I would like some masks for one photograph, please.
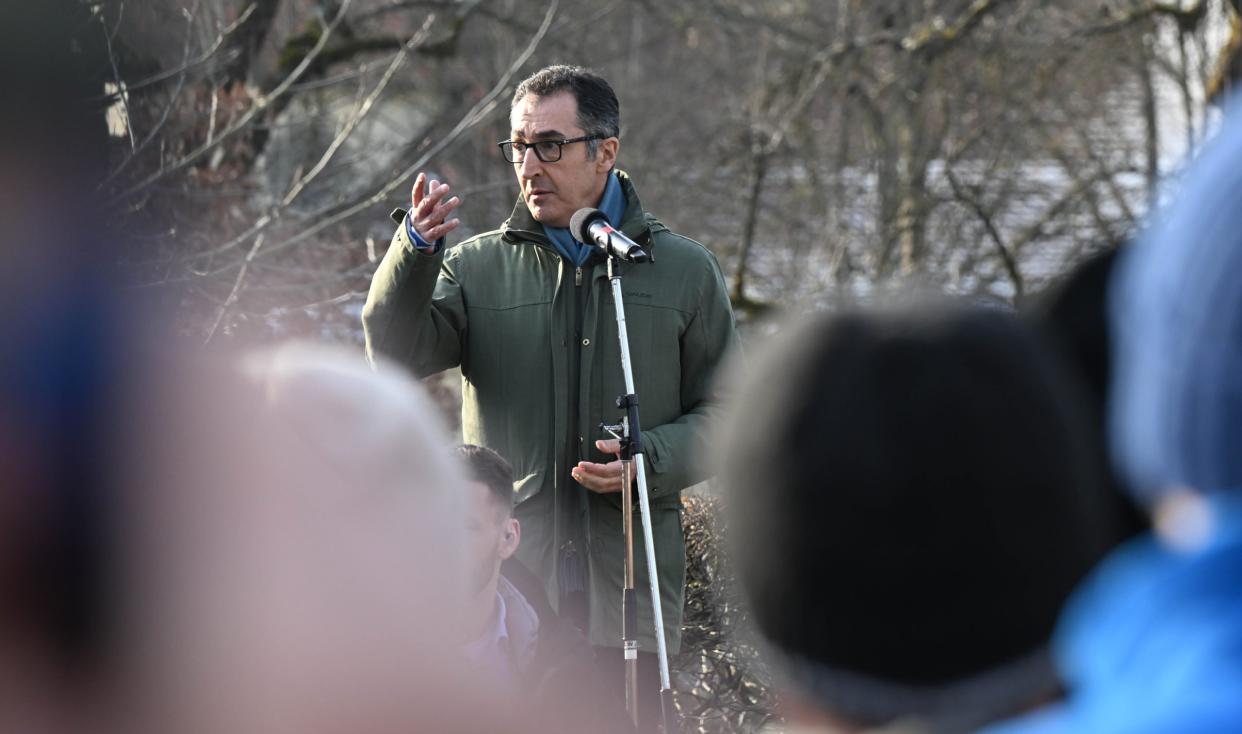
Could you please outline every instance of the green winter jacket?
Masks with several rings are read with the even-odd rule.
[[[420,377],[461,365],[463,440],[495,449],[513,464],[518,517],[523,529],[518,559],[545,580],[553,605],[558,601],[558,548],[575,539],[575,550],[585,545],[590,642],[620,647],[623,540],[619,493],[602,495],[582,489],[569,474],[579,460],[611,461],[594,448],[601,422],[616,423],[621,415],[614,402],[624,391],[616,324],[606,264],[595,257],[579,269],[562,259],[520,199],[501,229],[481,234],[434,256],[418,252],[401,225],[374,277],[363,316],[369,357],[382,354],[407,366]],[[621,230],[652,253],[654,263],[623,266],[623,298],[644,435],[653,532],[669,652],[678,651],[684,598],[685,559],[680,517],[680,490],[704,479],[697,462],[720,404],[713,377],[737,342],[734,318],[718,262],[704,246],[673,233],[642,208],[629,176],[617,171],[628,202]],[[656,652],[642,535],[635,538],[640,649]]]

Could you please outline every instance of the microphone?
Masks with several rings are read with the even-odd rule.
[[[584,208],[579,210],[571,217],[569,229],[571,234],[581,242],[595,245],[608,255],[624,262],[637,263],[649,262],[652,258],[644,249],[621,232],[611,226],[603,212],[594,208]]]

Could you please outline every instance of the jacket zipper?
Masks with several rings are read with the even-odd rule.
[[[573,392],[570,397],[571,419],[573,430],[571,436],[576,436],[577,449],[575,453],[578,461],[586,458],[583,451],[585,442],[581,432],[580,418],[581,386],[581,364],[583,340],[584,303],[583,290],[584,279],[582,265],[575,266],[574,285],[573,343],[571,347],[572,379]]]
[[[574,291],[572,305],[571,331],[570,335],[572,342],[569,346],[570,378],[569,415],[568,457],[572,466],[585,458],[585,441],[581,431],[580,419],[581,399],[581,367],[583,343],[584,299],[584,279],[582,266],[575,266]],[[587,535],[586,528],[577,528],[584,541]],[[573,512],[577,515],[577,500],[571,503],[575,508]]]

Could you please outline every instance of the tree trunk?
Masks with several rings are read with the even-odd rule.
[[[742,238],[737,267],[733,277],[731,300],[738,305],[749,303],[744,293],[747,271],[749,254],[753,246],[763,182],[767,175],[769,153],[756,145],[752,157],[752,173]]]
[[[894,192],[896,196],[893,225],[900,275],[908,276],[916,272],[925,252],[926,240],[926,177],[927,165],[921,137],[924,129],[920,106],[917,99],[902,106],[903,118],[895,135],[896,143],[897,185]]]

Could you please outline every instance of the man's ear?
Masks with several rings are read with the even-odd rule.
[[[615,137],[610,137],[600,142],[597,150],[596,161],[597,172],[602,173],[606,173],[612,170],[615,166],[619,150],[619,139]]]
[[[520,543],[520,522],[515,518],[510,518],[505,521],[505,530],[501,540],[499,555],[502,560],[506,560],[514,554]]]

